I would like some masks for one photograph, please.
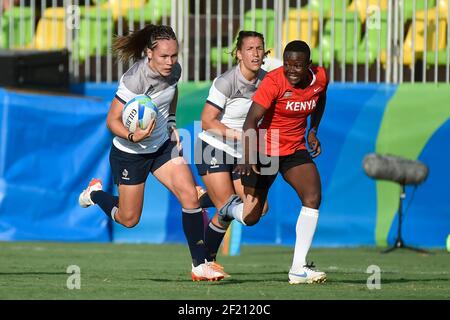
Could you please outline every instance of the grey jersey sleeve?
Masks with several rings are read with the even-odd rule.
[[[223,77],[219,77],[214,80],[212,85],[209,91],[209,96],[208,94],[207,102],[212,105],[219,109],[223,110],[226,104],[227,100],[232,94],[232,86],[230,81]]]
[[[139,94],[127,87],[126,83],[122,77],[117,91],[115,96],[118,100],[124,104],[125,104],[137,95]]]
[[[121,77],[118,89],[116,93],[116,98],[120,101],[125,104],[137,95],[145,92],[144,82],[140,74],[139,69],[140,62],[136,63]]]

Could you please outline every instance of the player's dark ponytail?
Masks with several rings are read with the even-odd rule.
[[[234,59],[235,63],[238,63],[239,61],[237,57],[237,51],[242,49],[243,40],[248,37],[257,37],[261,39],[264,47],[265,49],[265,43],[263,34],[260,33],[255,31],[239,31],[238,35],[235,48],[232,50],[231,54]],[[270,50],[269,50],[264,53],[264,57],[266,57],[270,52]]]
[[[142,29],[134,32],[130,32],[129,34],[115,38],[113,44],[113,51],[117,56],[120,61],[127,62],[131,59],[135,61],[141,58],[145,48],[154,49],[157,45],[157,40],[167,39],[168,40],[177,40],[176,36],[173,30],[170,26],[149,24]]]

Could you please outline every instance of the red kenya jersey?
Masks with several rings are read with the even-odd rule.
[[[314,112],[320,95],[326,92],[328,82],[325,69],[321,67],[314,66],[309,69],[312,77],[311,83],[306,89],[296,88],[290,85],[284,74],[283,66],[268,73],[261,83],[253,97],[253,101],[258,104],[267,109],[259,129],[266,129],[264,150],[259,150],[266,154],[274,156],[283,156],[293,154],[296,150],[306,149],[305,134],[307,123],[307,116]]]

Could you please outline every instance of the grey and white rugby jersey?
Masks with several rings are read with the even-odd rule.
[[[167,131],[167,120],[169,113],[169,108],[174,96],[178,81],[181,75],[181,67],[178,63],[173,66],[170,76],[164,77],[154,71],[148,66],[148,58],[146,57],[138,61],[128,70],[121,77],[119,86],[115,96],[118,100],[125,104],[137,95],[144,94],[148,95],[154,102],[158,109],[158,115],[156,121],[156,125],[151,135],[145,139],[137,143],[133,143],[120,137],[114,137],[113,142],[116,147],[124,152],[133,153],[154,153],[169,137]]]
[[[221,112],[220,122],[230,128],[241,131],[247,114],[252,103],[252,98],[256,90],[267,72],[261,69],[258,72],[256,81],[252,82],[248,81],[242,74],[240,70],[240,63],[223,74],[216,78],[213,82],[206,102],[222,111]],[[242,158],[241,148],[242,149],[240,142],[236,144],[230,141],[226,141],[224,137],[205,131],[199,133],[199,138],[209,144],[216,148],[224,151],[237,158]]]

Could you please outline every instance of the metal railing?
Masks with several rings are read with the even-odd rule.
[[[450,11],[449,0],[214,0],[0,0],[0,47],[4,49],[25,50],[59,50],[65,48],[70,52],[70,74],[73,82],[93,81],[98,82],[112,82],[118,80],[130,64],[117,62],[111,51],[113,37],[138,29],[149,23],[171,25],[176,33],[180,44],[179,61],[183,68],[182,81],[211,80],[232,66],[233,60],[230,54],[239,30],[248,29],[262,32],[266,39],[266,48],[271,50],[266,67],[280,65],[284,46],[291,40],[302,39],[310,44],[313,62],[326,67],[330,76],[330,81],[391,83],[416,82],[450,82]]]

